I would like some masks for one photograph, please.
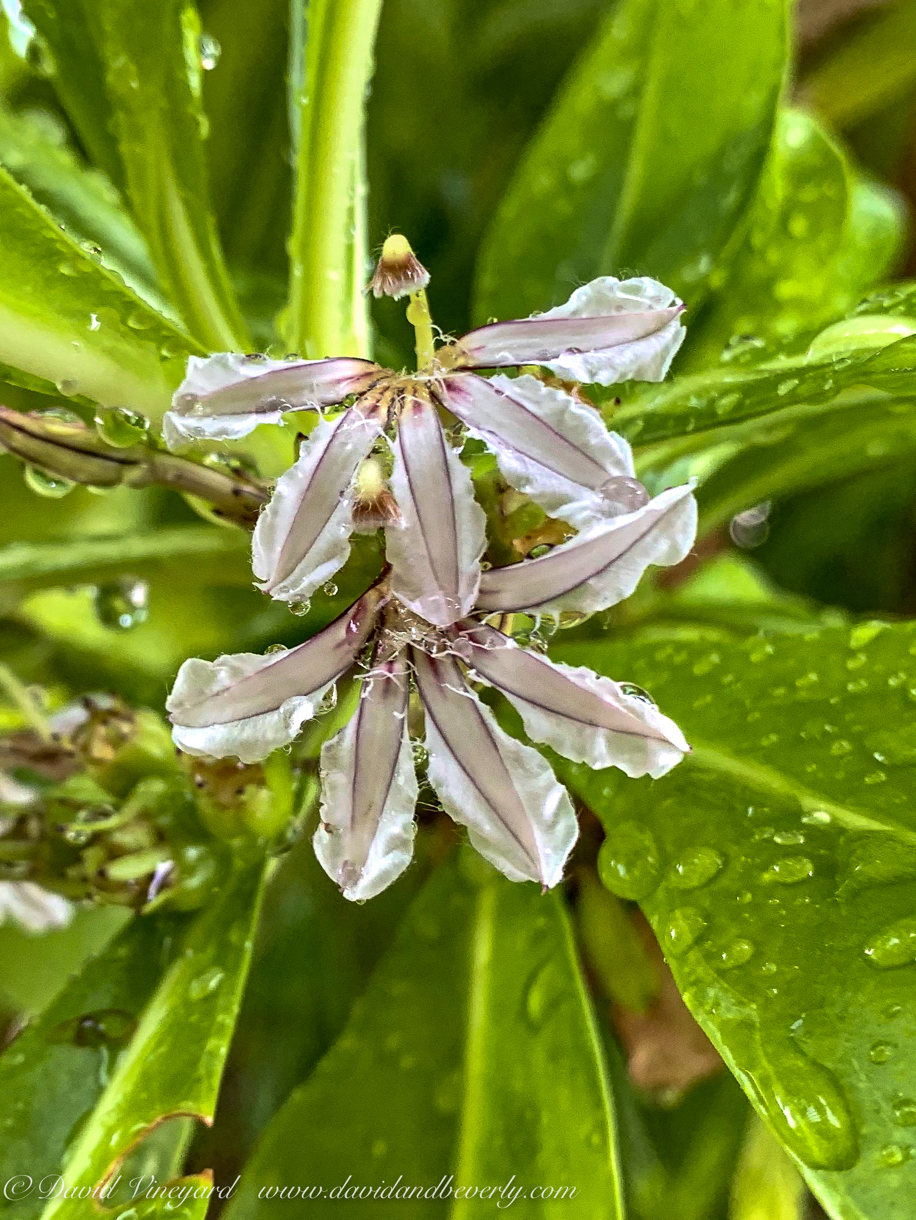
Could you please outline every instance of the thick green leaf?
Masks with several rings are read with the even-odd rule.
[[[154,1127],[174,1115],[190,1116],[212,1123],[221,1073],[237,1015],[248,966],[261,893],[263,866],[244,866],[192,926],[183,945],[142,1014],[136,1030],[100,1100],[72,1145],[66,1164],[66,1184],[75,1191],[96,1186],[112,1174],[123,1157]],[[77,1198],[58,1197],[48,1203],[42,1220],[84,1220],[86,1203]],[[207,1204],[203,1201],[187,1215],[202,1216]]]
[[[109,407],[125,407],[159,418],[170,402],[171,391],[182,374],[187,354],[200,350],[184,333],[129,290],[115,273],[104,268],[54,221],[6,171],[0,169],[0,213],[3,225],[3,258],[0,267],[0,363],[3,379],[55,395],[79,395]]]
[[[114,1063],[135,1029],[138,1015],[152,994],[168,958],[168,946],[187,921],[177,917],[136,917],[101,955],[91,961],[42,1015],[34,1020],[0,1057],[0,1089],[4,1098],[4,1115],[0,1123],[0,1176],[5,1182],[17,1175],[28,1175],[36,1183],[59,1172],[63,1156],[95,1106],[109,1080]],[[18,1199],[5,1197],[0,1210],[12,1220],[28,1220],[39,1215],[44,1205],[36,1189]]]
[[[295,146],[294,228],[290,241],[290,304],[284,330],[294,347],[312,357],[340,354],[369,355],[368,318],[363,289],[367,273],[364,146],[365,100],[371,77],[373,49],[382,0],[293,0],[290,78],[290,113]]]
[[[722,366],[709,372],[677,377],[664,385],[638,393],[609,417],[614,427],[638,446],[670,440],[772,415],[794,405],[828,403],[845,390],[864,385],[900,394],[916,393],[916,317],[860,315],[830,327],[818,335],[807,354],[787,356],[750,367]]]
[[[516,317],[561,301],[574,286],[597,275],[633,271],[657,276],[697,305],[710,274],[719,263],[755,185],[770,139],[786,56],[786,17],[784,0],[758,0],[738,6],[729,0],[691,0],[673,5],[662,0],[624,0],[609,15],[596,40],[567,80],[541,129],[529,147],[486,238],[479,266],[478,316]]]
[[[500,881],[482,889],[474,914],[460,1139],[455,1170],[458,1183],[497,1182],[520,1170],[531,1185],[577,1186],[576,1205],[594,1217],[623,1217],[623,1208],[616,1162],[616,1141],[608,1084],[597,1033],[559,895],[539,896],[534,888]],[[456,1201],[451,1214],[457,1220],[479,1215],[479,1203],[468,1198]],[[553,1213],[552,1205],[526,1200],[521,1215],[540,1216]],[[575,1164],[576,1182],[568,1175]]]
[[[430,870],[427,860],[417,861],[406,876],[371,903],[359,906],[346,901],[328,881],[306,836],[278,864],[258,932],[251,973],[227,1065],[225,1083],[213,1130],[207,1133],[203,1154],[206,1163],[212,1163],[207,1150],[229,1163],[229,1181],[244,1164],[256,1139],[296,1086],[303,1082],[340,1034],[355,1001],[362,992],[409,905]],[[417,845],[421,852],[427,844],[422,837]],[[334,735],[316,725],[319,734]],[[313,749],[316,756],[321,744],[320,737]]]
[[[893,195],[867,184],[855,173],[837,144],[814,119],[798,110],[785,110],[779,116],[773,145],[750,216],[748,231],[739,251],[691,339],[691,366],[714,361],[732,338],[786,339],[844,315],[886,272],[903,238],[903,214]]]
[[[22,8],[42,39],[42,51],[48,56],[54,86],[60,100],[92,160],[119,187],[123,181],[123,169],[111,125],[111,106],[105,90],[103,57],[99,42],[98,7],[90,0],[23,0]]]
[[[117,193],[103,174],[80,163],[75,154],[65,143],[64,133],[46,115],[0,112],[0,160],[13,177],[30,191],[34,199],[49,210],[75,236],[83,241],[102,262],[120,275],[132,289],[161,311],[165,307],[157,286],[157,278],[144,241],[130,216],[123,210]]]
[[[603,817],[608,835],[598,863],[605,883],[622,896],[639,899],[655,928],[686,1000],[776,1134],[805,1168],[815,1190],[835,1217],[884,1220],[916,1182],[914,1144],[907,1131],[916,1120],[916,1072],[909,1048],[916,1033],[916,935],[912,913],[916,890],[916,816],[912,799],[916,744],[913,671],[916,625],[871,624],[737,641],[720,632],[661,629],[613,644],[594,642],[556,649],[556,657],[639,683],[680,723],[693,747],[693,755],[661,781],[617,781],[611,773],[563,767],[574,789]]]
[[[79,909],[67,927],[46,932],[37,937],[14,924],[7,923],[0,930],[0,994],[4,1007],[31,1017],[45,1008],[58,994],[77,968],[102,952],[130,917],[131,912],[111,905]]]
[[[517,1188],[576,1186],[576,1206],[595,1219],[620,1217],[616,1167],[616,1139],[604,1066],[560,898],[497,878],[472,858],[464,869],[443,865],[420,896],[341,1037],[306,1084],[296,1091],[265,1133],[227,1215],[233,1219],[306,1213],[310,1204],[280,1197],[280,1187],[320,1187],[341,1216],[364,1214],[366,1201],[345,1190],[380,1186],[428,1191],[426,1198],[401,1194],[399,1212],[414,1218],[479,1214],[481,1202],[449,1197],[459,1187],[493,1188],[491,1210]],[[521,1195],[513,1207],[523,1218],[551,1215],[555,1205]]]
[[[106,72],[106,86],[113,105],[113,125],[125,171],[126,188],[136,220],[144,233],[164,286],[192,333],[211,350],[246,350],[249,344],[223,261],[209,200],[204,146],[205,120],[200,103],[202,69],[199,42],[201,32],[196,11],[182,0],[166,0],[138,6],[129,0],[99,0],[96,17]]]
[[[702,533],[726,523],[734,514],[766,499],[776,500],[874,469],[893,468],[910,459],[916,451],[916,402],[863,399],[829,409],[790,412],[776,416],[740,438],[740,448],[704,480],[700,493]]]

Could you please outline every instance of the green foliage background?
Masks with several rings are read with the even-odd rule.
[[[100,452],[158,453],[157,426],[190,356],[216,350],[365,354],[406,367],[413,343],[398,303],[366,304],[367,255],[393,230],[405,232],[432,274],[431,305],[443,332],[551,307],[596,274],[650,274],[673,286],[688,304],[688,339],[667,382],[598,392],[605,419],[634,444],[640,476],[653,492],[695,478],[702,519],[695,556],[622,606],[553,637],[550,655],[640,684],[685,730],[694,754],[662,781],[631,781],[554,761],[579,802],[584,832],[564,888],[547,896],[504,881],[466,852],[432,807],[424,808],[417,863],[392,890],[363,908],[347,906],[311,859],[307,838],[323,727],[253,779],[241,802],[207,802],[163,742],[162,701],[183,659],[303,640],[341,611],[378,573],[379,546],[362,540],[337,583],[298,620],[251,589],[245,532],[157,480],[98,493],[0,456],[0,731],[27,731],[30,690],[52,711],[89,692],[114,692],[146,726],[110,759],[86,766],[94,800],[135,811],[144,835],[122,856],[139,868],[176,860],[179,897],[146,904],[126,866],[67,929],[37,938],[0,928],[0,990],[9,1044],[0,1058],[0,1181],[62,1173],[68,1186],[91,1188],[124,1159],[123,1175],[239,1185],[225,1213],[231,1220],[327,1212],[329,1201],[260,1198],[263,1187],[393,1183],[576,1186],[576,1201],[517,1199],[511,1214],[624,1220],[806,1220],[884,1220],[909,1214],[916,1191],[916,637],[915,633],[916,288],[909,198],[916,195],[916,5],[910,0],[842,6],[811,0],[789,14],[782,0],[232,0],[94,0],[25,0],[0,39],[0,391],[16,411],[63,408],[101,433]],[[281,426],[192,458],[185,479],[271,480],[292,460],[295,429]],[[11,1220],[84,1220],[92,1203],[31,1195],[0,1200]],[[416,1199],[396,1206],[418,1220],[496,1214],[492,1200]],[[129,1199],[110,1209],[121,1220],[204,1215],[207,1203]],[[515,533],[484,462],[475,470],[497,552]],[[149,584],[149,611],[119,627],[110,606],[138,581]],[[66,820],[88,791],[47,783],[44,797]],[[368,1215],[379,1204],[337,1199],[334,1215]],[[729,523],[766,501],[751,535]],[[677,1006],[677,989],[716,1054]],[[651,1080],[636,1064],[655,1048]]]

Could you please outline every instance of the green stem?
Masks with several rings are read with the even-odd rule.
[[[28,689],[8,666],[0,663],[0,687],[14,704],[22,713],[24,718],[42,741],[49,743],[54,740],[54,735],[40,708]]]
[[[415,330],[415,349],[418,371],[432,363],[435,355],[435,347],[432,322],[425,289],[421,289],[417,292],[410,294],[410,301],[406,313],[407,318]]]
[[[360,189],[365,95],[372,69],[372,53],[382,0],[292,0],[293,46],[301,46],[306,19],[309,28],[302,72],[296,72],[295,55],[291,81],[294,130],[298,130],[297,172],[290,260],[291,267],[288,336],[293,347],[311,358],[337,354],[368,355],[368,334],[358,275],[365,263],[363,207],[365,193]]]

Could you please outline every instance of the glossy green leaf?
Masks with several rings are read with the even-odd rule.
[[[114,1064],[136,1028],[137,1017],[152,994],[168,959],[168,947],[187,921],[174,917],[134,918],[109,947],[82,969],[54,1002],[21,1033],[0,1058],[0,1089],[4,1098],[4,1115],[0,1123],[0,1176],[5,1182],[17,1175],[28,1175],[34,1184],[60,1172],[62,1159],[108,1084]],[[4,1198],[0,1210],[12,1220],[30,1220],[40,1214],[44,1204],[35,1188],[26,1196],[24,1186],[20,1200]]]
[[[345,1191],[367,1187],[420,1188],[421,1194],[399,1196],[399,1212],[409,1218],[478,1215],[482,1202],[452,1197],[460,1187],[493,1188],[491,1208],[517,1188],[529,1193],[534,1186],[577,1186],[576,1205],[595,1218],[619,1218],[615,1132],[603,1061],[559,896],[541,896],[533,886],[511,885],[471,860],[466,868],[443,865],[418,898],[344,1032],[305,1085],[295,1092],[265,1133],[227,1215],[233,1220],[304,1213],[310,1204],[279,1195],[280,1187],[321,1187],[343,1217],[365,1213],[366,1199]],[[551,1215],[557,1204],[522,1196],[512,1205],[521,1217]]]
[[[898,394],[916,393],[916,316],[859,315],[826,328],[815,339],[806,354],[786,356],[751,366],[725,364],[708,372],[676,377],[662,386],[639,392],[607,418],[636,445],[646,445],[762,418],[796,405],[829,403],[851,387],[868,386]]]
[[[123,168],[111,125],[111,107],[105,86],[105,72],[99,34],[98,6],[91,0],[23,0],[22,9],[41,37],[41,53],[47,57],[55,91],[93,161],[119,187],[123,182]]]
[[[290,300],[284,331],[294,347],[312,358],[338,354],[368,355],[368,318],[363,289],[368,274],[366,241],[364,144],[365,100],[371,77],[373,48],[382,0],[293,0],[290,78],[290,114],[296,152],[293,230],[290,241]]]
[[[571,645],[555,651],[558,658],[641,684],[682,727],[694,754],[661,781],[618,781],[612,773],[562,768],[580,797],[601,815],[607,831],[598,866],[609,889],[642,903],[665,950],[686,1001],[768,1123],[800,1164],[834,1218],[882,1220],[913,1187],[916,1149],[907,1129],[916,1121],[916,1074],[909,1048],[916,1033],[916,933],[913,928],[916,828],[912,798],[912,769],[916,762],[916,712],[912,672],[916,625],[867,624],[739,640],[723,632],[665,628],[618,642]]]
[[[118,273],[133,290],[161,311],[164,306],[146,245],[134,222],[122,206],[117,193],[103,174],[80,163],[75,154],[66,144],[64,133],[46,116],[38,114],[19,115],[0,111],[0,163],[45,207],[106,266]]]
[[[773,144],[750,215],[748,230],[740,249],[697,327],[691,330],[690,367],[715,361],[731,339],[786,339],[841,317],[885,274],[902,241],[904,214],[894,195],[866,183],[853,170],[841,149],[813,118],[797,110],[784,110],[779,117]]]
[[[6,171],[0,169],[0,213],[3,219],[3,259],[0,268],[0,363],[3,379],[52,394],[80,395],[106,406],[127,407],[157,419],[167,407],[189,352],[200,351],[184,333],[131,292],[116,274],[102,266],[52,219]]]
[[[244,865],[198,918],[140,1018],[139,1023],[100,1100],[73,1143],[66,1164],[65,1180],[72,1191],[95,1187],[111,1175],[123,1157],[145,1133],[171,1116],[182,1115],[212,1122],[223,1065],[237,1015],[247,971],[259,906],[263,867]],[[86,1204],[77,1198],[58,1197],[49,1202],[42,1220],[84,1220]],[[185,1215],[202,1216],[207,1207],[204,1199]]]
[[[701,507],[701,533],[725,524],[736,513],[766,499],[776,500],[871,470],[892,469],[916,454],[916,403],[864,397],[831,409],[790,411],[774,417],[751,432],[750,428],[734,441],[738,452],[726,455],[724,461],[704,481],[699,495]],[[817,454],[817,461],[811,461],[812,452]]]
[[[542,127],[529,146],[485,240],[478,271],[478,315],[520,316],[562,301],[574,286],[601,274],[648,273],[671,285],[693,305],[698,304],[709,276],[720,261],[756,183],[770,139],[786,56],[786,16],[784,0],[758,0],[737,6],[728,0],[692,0],[672,5],[661,0],[627,0],[613,8],[594,43],[565,82]]]
[[[106,87],[113,106],[113,125],[124,167],[127,194],[166,289],[191,332],[210,350],[245,350],[250,346],[225,268],[211,211],[203,140],[207,124],[200,105],[202,81],[199,19],[195,9],[181,0],[166,0],[139,7],[128,0],[99,0],[96,18],[105,65]]]

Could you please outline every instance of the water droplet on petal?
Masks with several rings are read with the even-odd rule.
[[[876,1065],[882,1065],[888,1062],[892,1056],[895,1048],[893,1043],[885,1041],[877,1041],[869,1048],[869,1058],[872,1063]]]

